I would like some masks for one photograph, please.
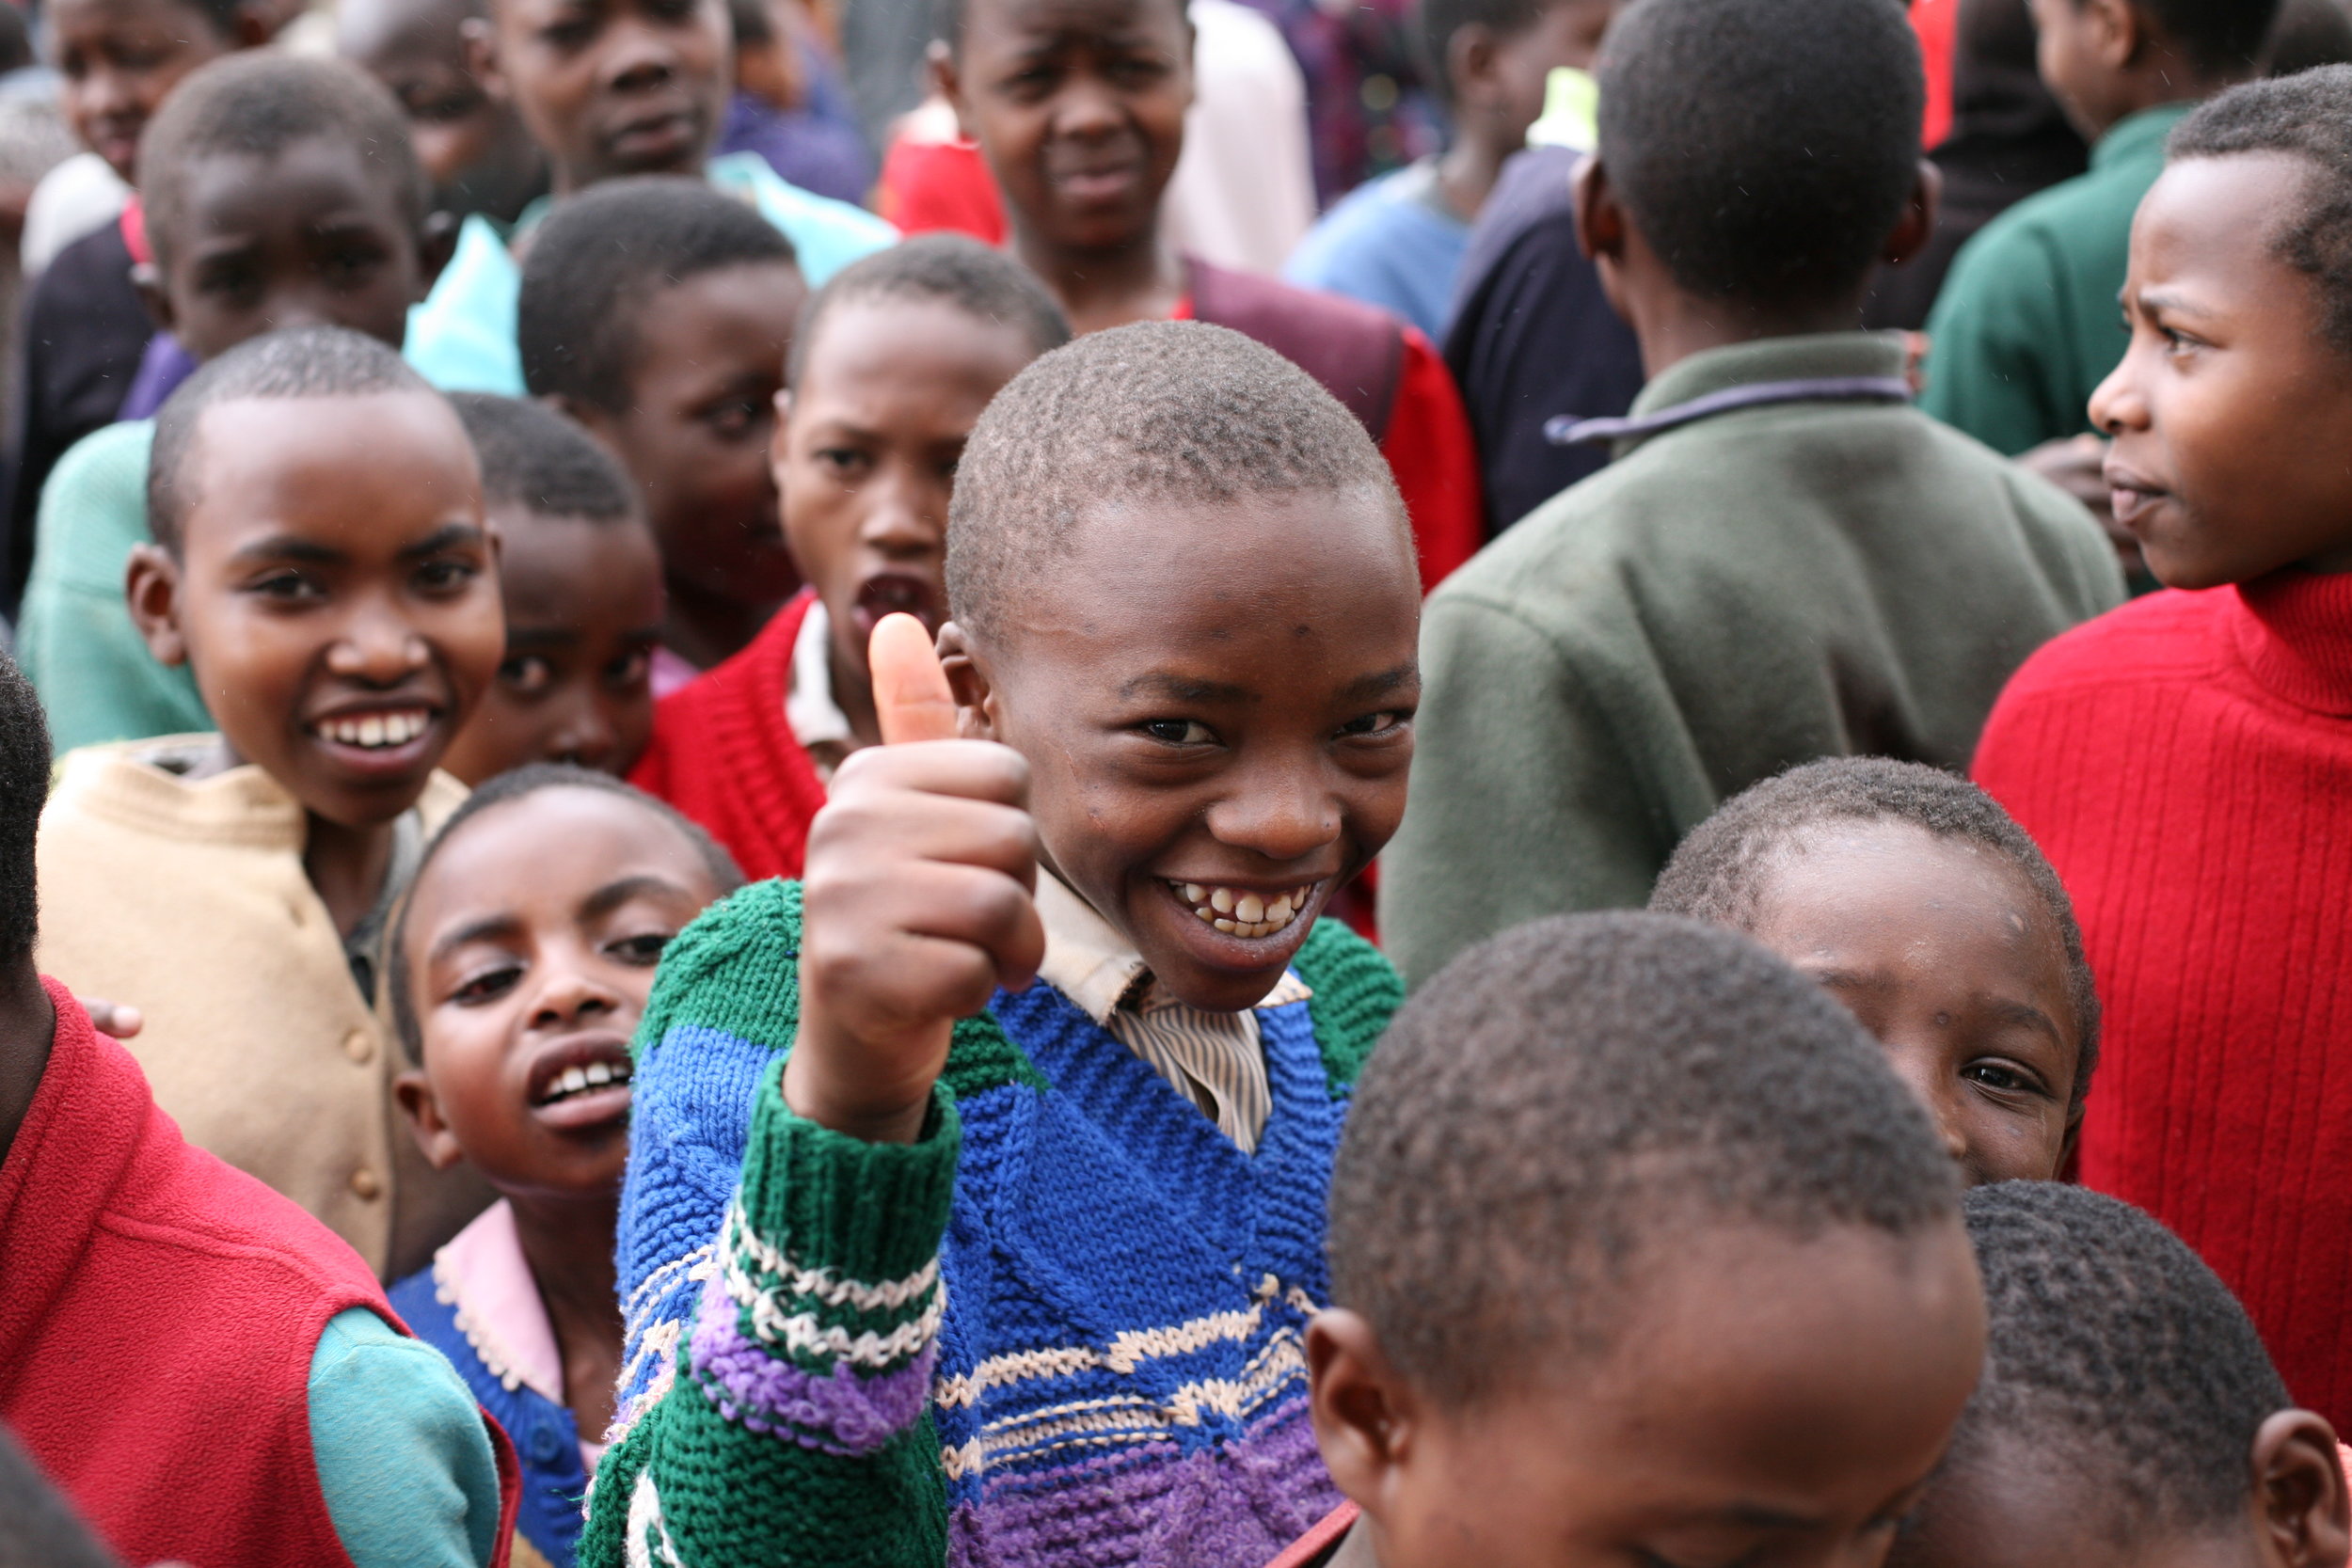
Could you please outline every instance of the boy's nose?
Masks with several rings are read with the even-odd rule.
[[[662,30],[628,20],[615,23],[616,36],[612,39],[605,62],[605,77],[610,87],[624,91],[643,90],[664,84],[676,72],[676,53]]]
[[[592,700],[582,699],[563,716],[549,740],[548,759],[590,768],[603,768],[611,759],[617,744],[617,735],[603,710]]]
[[[1219,842],[1251,851],[1272,862],[1294,863],[1325,847],[1338,837],[1342,816],[1330,795],[1302,779],[1279,779],[1236,792],[1211,808],[1207,818],[1211,832]]]
[[[378,685],[391,685],[427,665],[431,655],[425,641],[399,618],[388,615],[362,615],[356,618],[327,651],[327,669],[337,675]]]
[[[895,558],[912,553],[928,553],[938,548],[944,532],[946,504],[915,492],[917,487],[904,481],[888,481],[880,486],[860,523],[860,537],[865,543]]]
[[[2145,403],[2135,388],[2131,375],[2133,355],[2127,354],[2125,357],[2094,390],[2087,408],[2092,427],[2110,436],[2134,429],[2144,429],[2148,422]]]
[[[619,1002],[612,988],[596,978],[584,962],[548,962],[542,971],[546,978],[532,1005],[532,1024],[542,1027],[575,1024],[587,1018],[601,1016],[616,1009]]]

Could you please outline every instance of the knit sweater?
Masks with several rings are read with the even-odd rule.
[[[1899,335],[1850,333],[1759,341],[1689,356],[1656,377],[1634,404],[1633,418],[1684,420],[1619,441],[1617,461],[1522,520],[1430,598],[1422,623],[1424,686],[1407,814],[1384,860],[1379,923],[1390,952],[1415,985],[1481,938],[1531,918],[1581,909],[1640,906],[1678,840],[1733,793],[1793,765],[1829,755],[1877,754],[1963,768],[2005,680],[2042,641],[2119,602],[2123,588],[2112,549],[2084,509],[2050,485],[1900,402],[1904,356]],[[1840,401],[1838,387],[1880,388],[1879,402]]]
[[[2026,664],[2001,698],[1975,762],[1976,776],[2042,845],[2073,895],[2106,1012],[2102,1055],[2080,1138],[2082,1180],[2151,1211],[2199,1250],[2247,1306],[2296,1400],[2352,1431],[2352,576],[2286,572],[2240,587],[2152,595],[2058,640]]]
[[[1173,1086],[1048,984],[996,996],[987,1012],[961,1022],[922,1136],[911,1146],[866,1145],[794,1117],[779,1091],[783,1053],[796,1031],[800,889],[758,883],[706,915],[671,946],[643,1026],[619,1260],[628,1334],[613,1446],[598,1470],[580,1560],[587,1564],[1194,1564],[1258,1568],[1336,1506],[1306,1418],[1302,1329],[1327,1293],[1323,1241],[1329,1165],[1357,1070],[1402,993],[1384,959],[1335,922],[1318,925],[1295,964],[1313,998],[1259,1011],[1275,1107],[1256,1155],[1245,1156]]]
[[[676,807],[723,845],[751,879],[800,875],[810,821],[827,800],[825,786],[787,721],[786,704],[790,691],[796,641],[815,595],[805,593],[778,611],[747,647],[657,703],[652,737],[629,782]]]

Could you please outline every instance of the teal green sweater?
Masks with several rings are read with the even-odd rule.
[[[1915,409],[1893,403],[1798,402],[1726,412],[1621,446],[1617,461],[1532,514],[1442,585],[1425,607],[1422,650],[1425,683],[1408,811],[1384,862],[1379,922],[1389,953],[1416,984],[1463,946],[1527,919],[1570,910],[1640,906],[1677,842],[1730,794],[1792,765],[1826,755],[1873,752],[1961,769],[2007,676],[2045,640],[2119,603],[2123,590],[2113,551],[2087,513],[2059,491]],[[1634,404],[1636,418],[1736,388],[1815,378],[1900,378],[1901,337],[1859,333],[1770,340],[1693,356],[1656,378]]]

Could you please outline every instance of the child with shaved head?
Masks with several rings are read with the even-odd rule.
[[[1323,1247],[1324,1192],[1356,1068],[1401,995],[1391,970],[1324,911],[1387,840],[1402,812],[1415,703],[1418,587],[1412,538],[1387,467],[1360,423],[1299,369],[1245,337],[1201,325],[1143,324],[1092,335],[1035,360],[997,395],[970,435],[952,497],[946,569],[949,617],[933,641],[911,615],[884,619],[869,641],[882,744],[849,755],[809,832],[804,880],[751,887],[675,940],[640,1031],[619,1265],[628,1334],[614,1445],[600,1466],[581,1561],[943,1563],[950,1559],[1260,1565],[1338,1502],[1307,1426],[1303,1328],[1329,1294]]]

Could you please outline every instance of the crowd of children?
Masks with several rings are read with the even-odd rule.
[[[1419,0],[1414,85],[1359,83],[1375,116],[1443,112],[1444,143],[1346,192],[1291,247],[1244,266],[1189,214],[1275,201],[1235,124],[1285,118],[1263,154],[1337,167],[1328,21],[1211,0],[942,0],[914,156],[876,159],[825,3],[736,0],[45,0],[35,18],[58,109],[93,159],[45,198],[84,227],[40,257],[18,339],[0,665],[0,1564],[1550,1568],[1559,1563],[2344,1568],[2352,1561],[2352,9],[2298,0]]]

